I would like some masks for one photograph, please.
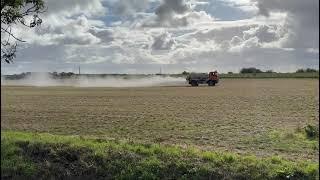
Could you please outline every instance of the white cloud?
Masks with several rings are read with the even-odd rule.
[[[238,8],[246,12],[252,13],[256,13],[258,10],[259,9],[255,6],[255,2],[254,2],[251,0],[222,0],[225,2],[229,5],[233,7]]]
[[[83,14],[87,16],[100,16],[105,14],[107,10],[102,4],[100,0],[66,0],[68,1],[62,0],[46,0],[45,5],[46,3],[47,10],[45,14],[46,15],[53,15],[57,16],[57,15],[61,16],[68,17],[76,15]]]
[[[268,16],[273,12],[284,12],[288,14],[287,19],[286,17],[288,31],[290,31],[290,36],[288,40],[284,46],[288,47],[297,48],[319,48],[319,0],[307,0],[303,1],[299,0],[256,0],[258,4],[257,5],[259,9],[259,13],[263,15]]]
[[[167,32],[164,33],[159,36],[155,37],[154,36],[154,40],[152,45],[152,49],[155,50],[171,50],[174,46],[176,42],[175,41],[171,36],[171,34]]]
[[[148,0],[117,0],[119,1],[115,1],[113,5],[113,12],[116,14],[121,15],[125,15],[125,16],[134,14],[134,13],[143,11],[147,8],[149,3]]]
[[[192,9],[196,6],[193,6],[192,3],[200,4],[192,1],[187,3],[186,1],[182,0],[163,0],[161,4],[155,9],[154,15],[149,17],[150,18],[145,19],[141,26],[146,27],[176,27],[191,26],[197,24],[195,23],[211,22],[215,19],[206,13],[207,12],[201,11],[196,11]],[[199,3],[202,4],[204,3]]]

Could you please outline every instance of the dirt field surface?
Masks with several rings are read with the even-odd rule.
[[[222,79],[219,85],[214,87],[201,86],[197,87],[182,86],[158,87],[108,88],[46,87],[35,87],[9,86],[1,87],[1,102],[1,130],[17,130],[43,132],[47,132],[55,134],[70,134],[115,139],[124,139],[147,143],[173,144],[183,146],[194,146],[208,150],[229,151],[260,156],[279,155],[291,159],[312,160],[317,162],[319,149],[318,140],[309,140],[302,135],[301,129],[308,124],[319,125],[319,96],[319,79]]]

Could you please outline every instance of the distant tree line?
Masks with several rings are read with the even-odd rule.
[[[60,72],[62,73],[54,72],[48,72],[47,74],[51,77],[55,79],[69,78],[73,76],[76,76],[76,74],[72,72]],[[272,70],[263,71],[254,67],[249,67],[251,68],[243,68],[240,70],[240,74],[253,73],[253,74],[258,73],[277,73]],[[23,72],[25,73],[10,75],[1,75],[7,79],[11,79],[13,80],[26,78],[32,74],[40,74],[36,72]],[[118,76],[124,77],[129,76],[127,77],[132,77],[133,75],[127,74],[98,74],[92,75],[88,74],[84,74],[82,75],[90,77],[88,76],[99,77],[115,76],[120,77]],[[294,73],[310,73],[319,72],[319,70],[308,68],[304,69],[299,69]],[[169,76],[175,77],[186,76],[190,74],[191,72],[184,71],[180,74],[172,74]],[[145,74],[141,74],[139,75],[134,75],[135,76],[140,76],[138,77],[145,76],[149,76]],[[234,74],[234,73],[230,71],[226,74]]]
[[[253,67],[248,67],[250,68],[242,68],[239,73],[243,74],[252,73],[277,73],[272,70],[269,70],[263,71],[257,68]],[[319,70],[308,68],[304,69],[299,69],[294,73],[306,73],[319,72]],[[189,73],[191,72],[184,71],[180,74],[185,75],[191,74]],[[230,71],[226,74],[234,74],[234,73]]]
[[[319,70],[308,68],[306,69],[299,69],[295,72],[298,73],[306,73],[319,72]]]
[[[59,77],[57,78],[62,77],[70,77],[74,75],[76,75],[72,72],[60,72],[62,73],[52,72],[54,73],[50,73],[48,74],[54,77]]]
[[[242,68],[240,71],[240,73],[243,73],[241,74],[246,73],[263,73],[263,71],[261,71],[261,70],[254,67],[251,67],[247,68]]]
[[[32,75],[33,74],[45,74],[45,73],[29,72],[23,72],[23,73],[11,75],[5,75],[5,78],[8,79],[16,80],[17,79],[23,79],[27,77]],[[55,72],[50,72],[48,73],[47,73],[50,77],[55,78],[68,78],[74,75],[76,75],[72,72],[63,72],[59,73]]]
[[[248,68],[242,68],[240,71],[240,73],[277,73],[272,70],[269,70],[265,71],[265,72],[259,69],[252,67]],[[306,73],[319,72],[319,70],[308,68],[306,69],[299,69],[295,72],[298,73]]]
[[[184,71],[183,70],[182,75],[189,75],[190,73],[186,71]]]

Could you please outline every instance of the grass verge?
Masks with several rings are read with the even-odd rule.
[[[269,148],[267,147],[271,147],[275,154],[288,153],[293,154],[296,156],[304,157],[303,156],[313,159],[317,158],[319,155],[319,139],[317,127],[313,125],[308,125],[303,128],[297,128],[294,130],[280,129],[282,130],[274,130],[258,135],[247,138],[244,144],[247,144],[247,146],[252,146],[256,145],[256,148],[263,150]],[[288,159],[292,159],[291,157],[287,157]]]
[[[314,162],[308,161],[295,162],[286,160],[279,157],[259,158],[252,156],[241,156],[229,153],[201,151],[194,148],[187,148],[183,149],[175,146],[164,146],[156,144],[137,144],[132,142],[110,141],[95,139],[88,139],[77,136],[61,136],[46,134],[6,131],[1,133],[1,179],[17,179],[21,178],[36,179],[63,179],[80,177],[90,179],[318,179],[319,173],[319,164]]]

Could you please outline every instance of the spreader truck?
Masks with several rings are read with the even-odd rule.
[[[186,79],[188,83],[192,86],[198,86],[200,84],[208,84],[208,86],[215,86],[219,81],[219,76],[216,70],[212,72],[207,73],[209,74],[203,73],[192,73],[188,75]]]

